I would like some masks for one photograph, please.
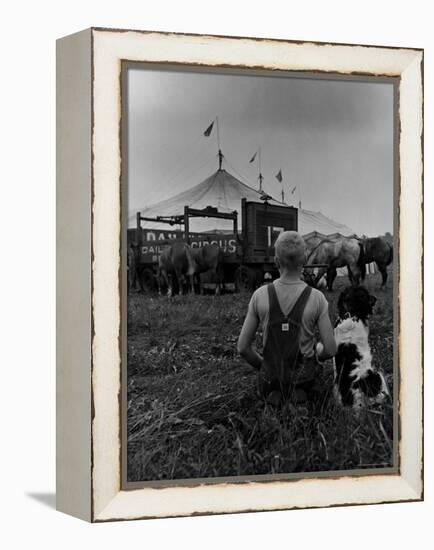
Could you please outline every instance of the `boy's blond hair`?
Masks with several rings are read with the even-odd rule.
[[[275,243],[275,255],[281,267],[288,269],[299,269],[305,262],[306,249],[304,240],[298,232],[294,231],[285,231],[280,234]]]

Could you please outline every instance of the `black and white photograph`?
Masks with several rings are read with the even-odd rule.
[[[287,73],[166,66],[130,62],[122,67],[122,109],[123,263],[126,324],[123,345],[125,484],[176,480],[273,479],[397,472],[397,374],[396,243],[397,213],[396,81],[390,78]]]

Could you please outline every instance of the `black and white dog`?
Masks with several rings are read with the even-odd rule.
[[[340,295],[337,304],[339,316],[335,325],[334,333],[337,346],[337,353],[334,359],[334,395],[338,403],[357,410],[377,404],[381,404],[390,394],[382,372],[373,366],[371,351],[368,339],[369,333],[368,318],[372,313],[377,298],[369,294],[368,290],[362,286],[345,288]]]

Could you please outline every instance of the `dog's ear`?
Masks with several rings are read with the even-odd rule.
[[[372,309],[375,305],[377,301],[377,297],[373,295],[369,295],[369,302]]]
[[[345,309],[344,302],[348,294],[348,288],[346,288],[340,293],[337,304],[337,308],[339,316],[344,317],[342,316],[346,313]]]

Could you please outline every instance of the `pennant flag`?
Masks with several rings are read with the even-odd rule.
[[[278,170],[280,171],[275,175],[276,179],[280,182],[282,182],[283,178],[282,174],[282,170]]]
[[[249,163],[251,163],[255,160],[257,153],[256,151],[255,153],[251,159],[250,159]]]
[[[212,131],[214,123],[214,120],[204,132],[204,136],[207,137],[209,137]]]
[[[295,187],[291,190],[291,194],[294,194],[295,190],[296,190],[297,186],[293,186]]]

